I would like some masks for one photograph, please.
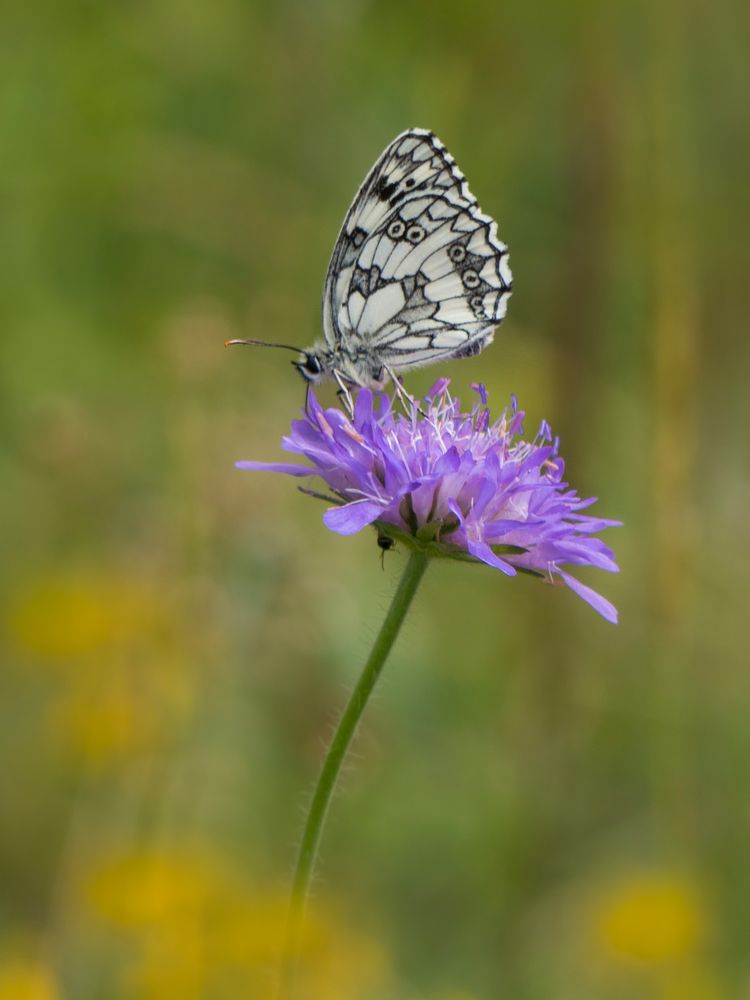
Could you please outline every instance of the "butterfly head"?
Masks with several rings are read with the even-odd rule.
[[[301,351],[301,358],[291,363],[296,368],[307,383],[317,384],[325,378],[326,368],[317,352],[312,350],[308,351]]]

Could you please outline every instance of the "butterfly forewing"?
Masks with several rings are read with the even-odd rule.
[[[452,157],[431,133],[416,128],[401,135],[389,145],[366,178],[347,215],[331,259],[324,292],[324,326],[326,341],[332,351],[360,349],[396,370],[447,357],[475,354],[491,341],[493,331],[504,316],[512,284],[506,246],[497,238],[495,221],[483,214]]]
[[[396,207],[412,193],[431,193],[434,187],[451,190],[460,196],[462,178],[451,176],[446,157],[441,155],[442,145],[426,130],[414,129],[399,136],[386,148],[363,182],[347,214],[333,252],[325,283],[323,309],[324,333],[329,346],[335,347],[346,333],[341,327],[336,309],[345,301],[355,265],[359,263],[365,241],[380,230],[393,214]]]

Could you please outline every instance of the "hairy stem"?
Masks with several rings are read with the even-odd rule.
[[[294,972],[305,911],[324,823],[341,768],[362,714],[399,632],[425,570],[429,557],[423,552],[412,550],[410,557],[370,654],[337,726],[331,743],[326,754],[305,822],[294,874],[283,959],[280,997],[284,1000],[292,996]]]

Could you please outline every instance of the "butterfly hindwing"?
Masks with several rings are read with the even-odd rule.
[[[395,370],[428,363],[441,357],[460,357],[476,353],[491,341],[494,329],[504,317],[512,282],[505,245],[497,238],[495,221],[482,212],[450,154],[433,134],[418,128],[402,134],[389,145],[365,179],[347,215],[331,259],[324,292],[324,328],[327,345],[334,351],[357,346]]]

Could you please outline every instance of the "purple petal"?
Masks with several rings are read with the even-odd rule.
[[[391,397],[385,393],[381,393],[377,395],[376,403],[378,410],[378,421],[390,427],[393,421],[392,404]]]
[[[360,428],[370,423],[372,419],[373,409],[373,394],[368,388],[363,388],[358,391],[355,403],[353,424],[354,422],[355,427]]]
[[[480,518],[486,507],[497,495],[497,480],[492,475],[491,469],[485,462],[485,478],[476,477],[475,483],[471,484],[475,486],[473,497],[474,501],[472,513],[475,518]]]
[[[293,434],[282,438],[282,450],[299,453],[331,456],[331,439],[323,435],[321,431],[309,424],[293,427]]]
[[[484,524],[483,531],[485,538],[491,539],[498,538],[513,531],[520,530],[529,530],[544,524],[543,519],[525,520],[500,519]]]
[[[317,427],[321,416],[323,415],[323,410],[313,390],[311,388],[307,396],[306,409],[304,416],[305,421],[310,423]]]
[[[510,439],[522,432],[524,419],[525,414],[523,410],[516,410],[508,430],[508,438]],[[517,400],[513,395],[514,409],[517,407]]]
[[[458,520],[460,525],[463,527],[465,520],[463,513],[461,509],[454,499],[449,498],[447,502],[447,506],[449,510]]]
[[[583,538],[578,540],[574,539],[567,539],[556,544],[561,556],[560,561],[569,562],[580,565],[592,565],[609,572],[619,572],[619,568],[612,557],[611,551],[598,539]]]
[[[323,521],[329,529],[339,534],[348,535],[356,533],[374,522],[383,513],[384,505],[364,499],[338,507],[328,508],[323,517]]]
[[[434,469],[435,474],[442,476],[450,472],[455,472],[460,468],[461,458],[458,448],[452,445],[444,454],[440,456],[435,464]]]
[[[236,468],[243,470],[256,471],[265,471],[281,473],[301,477],[315,475],[319,474],[317,470],[307,467],[291,464],[248,461],[238,461],[234,463]]]
[[[583,532],[587,533],[598,532],[608,527],[618,527],[622,526],[623,522],[617,520],[600,518],[593,518],[589,516],[572,513],[565,514],[565,520],[571,522],[575,522],[575,530],[579,532]]]
[[[562,571],[557,571],[567,586],[591,606],[603,617],[608,621],[615,624],[618,622],[618,613],[615,607],[597,592],[583,584],[575,578]]]
[[[445,393],[450,385],[450,378],[443,377],[438,379],[427,393],[425,397],[427,401],[432,401]]]
[[[428,479],[409,491],[411,496],[412,507],[418,524],[421,526],[427,523],[431,511],[433,507],[435,495],[435,491],[438,481],[434,479]]]
[[[591,497],[584,499],[576,499],[576,509],[581,510],[586,508],[592,505],[597,502],[598,497]]]
[[[552,446],[534,447],[518,469],[518,475],[521,476],[530,471],[538,469],[544,461],[553,456],[554,452]]]
[[[490,411],[487,409],[483,409],[479,413],[476,419],[475,429],[477,433],[485,433],[490,423]]]
[[[474,556],[489,565],[500,570],[509,576],[516,576],[516,569],[508,563],[497,556],[488,545],[480,541],[468,539],[467,544],[468,551]]]

